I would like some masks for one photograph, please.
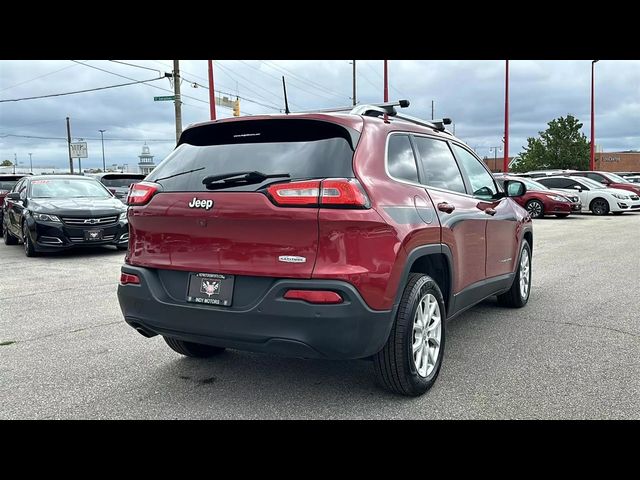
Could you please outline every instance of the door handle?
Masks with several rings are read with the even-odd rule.
[[[455,206],[450,204],[446,202],[440,202],[442,203],[438,203],[437,207],[440,211],[451,214],[455,209]]]
[[[493,208],[490,207],[486,209],[483,211],[487,214],[492,216],[496,214],[496,210]]]

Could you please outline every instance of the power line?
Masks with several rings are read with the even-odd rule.
[[[143,66],[133,64],[121,61],[113,60],[108,60],[111,62],[122,64],[139,68],[153,71],[158,72],[161,76],[162,74],[163,73],[159,70]]]
[[[152,78],[154,79],[143,80],[126,83],[88,89],[76,91],[62,93],[20,98],[16,99],[6,99],[0,100],[0,103],[21,101],[62,96],[83,93],[108,89],[137,84],[145,83],[161,79],[165,77]]]
[[[266,61],[259,61],[274,69],[276,69],[288,74],[295,79],[296,77],[300,81],[308,84],[309,85],[322,90],[340,99],[344,99],[345,95],[338,94],[328,89],[317,82],[310,80],[298,75],[287,69],[274,63]]]
[[[159,139],[137,138],[105,138],[104,141],[126,141],[135,142],[139,141],[156,142],[174,142],[174,139]],[[0,138],[13,137],[24,138],[39,139],[62,140],[67,140],[67,137],[52,137],[36,136],[28,135],[6,134],[0,134]],[[75,135],[74,134],[74,138],[83,138],[84,140],[99,141],[102,139],[100,138],[86,137]]]
[[[75,66],[77,65],[69,65],[71,66],[66,66],[62,68],[36,77],[19,83],[11,86],[0,89],[0,91],[4,91],[30,82],[59,72]]]

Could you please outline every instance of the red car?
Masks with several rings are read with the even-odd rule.
[[[520,180],[525,184],[527,191],[523,196],[513,198],[518,204],[527,209],[532,218],[540,218],[546,215],[554,215],[560,218],[565,218],[573,212],[581,212],[582,205],[578,196],[559,191],[555,191],[533,180],[525,178],[505,175],[495,175],[499,182],[502,183],[506,180]]]
[[[581,176],[589,178],[611,188],[621,189],[630,191],[640,196],[640,186],[616,174],[610,172],[596,171],[579,171],[571,173],[571,176]]]
[[[18,181],[26,175],[24,174],[0,174],[0,235],[3,231],[3,216],[5,197]]]
[[[192,125],[182,132],[178,146],[145,180],[133,186],[128,197],[130,230],[129,248],[122,266],[118,298],[126,322],[144,336],[162,335],[170,348],[185,356],[210,357],[230,348],[311,358],[349,359],[372,358],[380,383],[392,392],[415,396],[424,393],[434,382],[441,367],[445,343],[446,321],[494,294],[503,306],[523,307],[530,296],[533,234],[530,216],[513,199],[527,190],[521,181],[506,181],[506,194],[474,151],[445,130],[445,121],[429,122],[398,114],[395,107],[409,105],[403,100],[396,104],[360,105],[346,111],[232,118]]]

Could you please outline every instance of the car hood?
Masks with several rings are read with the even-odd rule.
[[[118,199],[112,197],[110,198],[80,198],[32,199],[29,204],[29,209],[41,213],[48,213],[65,216],[97,216],[118,214],[126,211],[126,206]]]
[[[544,190],[546,191],[541,191],[539,192],[544,193],[550,195],[559,195],[565,197],[577,197],[577,191],[574,193],[568,191],[554,190]]]
[[[626,196],[635,195],[633,194],[638,195],[637,193],[630,190],[617,188],[607,188],[601,191],[603,191],[609,193],[616,193],[621,194]]]

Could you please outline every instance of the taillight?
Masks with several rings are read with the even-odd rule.
[[[369,206],[369,201],[364,191],[357,180],[353,179],[327,179],[322,182],[321,202],[321,206],[333,206],[356,207],[364,208]]]
[[[123,272],[121,272],[120,283],[121,285],[134,284],[140,284],[140,280],[138,276],[136,275]]]
[[[343,302],[343,298],[337,293],[332,291],[312,290],[288,290],[284,295],[284,299],[297,300],[301,300],[315,304],[338,304]]]
[[[129,205],[143,205],[149,202],[152,197],[160,190],[160,186],[157,184],[149,182],[142,182],[135,184],[131,185],[128,194],[126,202]]]
[[[269,194],[276,204],[281,205],[314,206],[318,204],[318,199],[320,187],[320,180],[314,181],[305,181],[276,184],[272,185],[267,188]]]
[[[326,207],[369,208],[369,201],[366,194],[357,180],[353,179],[327,179],[323,180],[305,181],[275,184],[267,188],[269,195],[276,204],[282,206],[303,206],[307,207],[316,206]]]

